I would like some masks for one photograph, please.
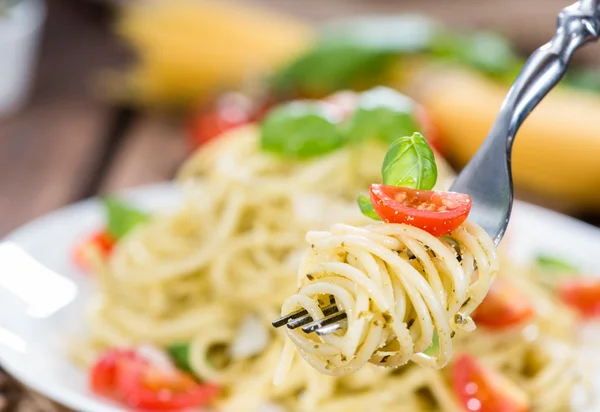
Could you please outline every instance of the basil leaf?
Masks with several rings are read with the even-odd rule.
[[[388,144],[392,143],[398,136],[409,136],[418,131],[420,127],[414,116],[415,104],[410,98],[394,90],[384,87],[377,87],[361,94],[358,101],[357,107],[350,121],[349,132],[349,141],[361,141],[372,138],[377,138]]]
[[[381,220],[381,219],[377,214],[375,211],[373,206],[369,198],[363,195],[359,195],[357,199],[357,202],[362,213],[366,216],[373,219],[377,220]]]
[[[360,86],[367,87],[372,84],[376,84],[381,80],[384,70],[395,58],[395,54],[391,52],[352,45],[340,44],[331,44],[322,46],[318,45],[307,53],[301,56],[275,75],[271,80],[276,94],[321,97],[342,89],[353,89]]]
[[[595,71],[589,70],[579,71],[573,71],[565,76],[564,81],[566,85],[579,90],[594,93],[600,93],[600,74]]]
[[[434,56],[451,60],[470,66],[478,70],[488,74],[501,76],[510,73],[514,73],[521,63],[508,40],[499,34],[488,32],[478,32],[466,34],[450,33],[440,33],[434,40],[432,44],[432,53]]]
[[[261,146],[263,150],[275,153],[283,156],[299,158],[306,158],[321,155],[335,150],[343,145],[347,139],[338,127],[341,117],[335,108],[321,102],[311,101],[298,101],[281,105],[269,112],[266,118],[261,125]]]
[[[107,228],[109,232],[114,238],[119,239],[123,237],[123,236],[137,225],[148,220],[150,215],[134,208],[118,199],[111,197],[109,197],[102,200],[107,214]]]
[[[430,356],[433,356],[439,353],[439,340],[437,332],[438,331],[434,331],[434,332],[431,345],[426,349],[422,352]]]
[[[570,263],[560,259],[553,256],[545,255],[542,254],[537,256],[536,261],[538,265],[545,269],[554,271],[558,271],[578,273],[579,269],[575,266]]]
[[[339,19],[327,24],[320,30],[317,41],[313,48],[276,74],[272,80],[276,91],[285,94],[316,96],[320,97],[338,90],[347,88],[362,89],[384,82],[386,75],[385,71],[400,55],[421,52],[429,48],[438,29],[438,24],[428,18],[417,15],[394,15],[386,16],[351,18]]]
[[[383,184],[405,187],[422,190],[429,190],[434,187],[437,179],[437,168],[433,153],[424,137],[419,133],[414,133],[411,137],[406,136],[396,139],[389,148],[384,159],[382,167]]]
[[[167,352],[170,356],[174,363],[179,369],[189,373],[194,373],[189,363],[189,343],[177,343],[171,345],[166,348]]]

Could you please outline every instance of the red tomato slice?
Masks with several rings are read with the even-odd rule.
[[[92,368],[90,376],[90,385],[93,391],[104,396],[108,396],[125,403],[128,407],[139,410],[151,410],[155,411],[178,410],[202,406],[211,401],[218,394],[219,388],[214,385],[197,383],[192,377],[178,370],[164,370],[152,365],[150,361],[131,350],[120,350],[116,349],[109,351],[102,356]]]
[[[90,376],[90,387],[97,393],[101,395],[108,396],[114,395],[116,384],[116,378],[118,362],[125,358],[135,359],[136,357],[135,352],[131,350],[121,350],[115,349],[107,352],[101,356],[91,369]]]
[[[421,190],[378,184],[372,184],[370,188],[370,197],[375,211],[384,222],[391,223],[403,223],[420,228],[437,237],[444,235],[455,229],[465,221],[471,209],[471,199],[469,195],[458,193]]]
[[[189,131],[190,141],[192,148],[196,148],[218,136],[226,131],[241,125],[249,123],[255,120],[258,114],[255,106],[249,98],[239,93],[227,93],[220,97],[213,106],[195,113],[190,120]]]
[[[600,279],[577,278],[565,280],[557,286],[557,292],[561,300],[578,311],[583,317],[588,318],[600,316]]]
[[[474,358],[465,353],[456,357],[452,365],[451,374],[454,391],[465,411],[482,412],[525,412],[530,410],[530,403],[526,394],[515,384],[499,373],[482,365]]]
[[[533,307],[527,299],[511,284],[505,279],[498,278],[492,285],[486,296],[482,302],[473,313],[473,319],[478,325],[482,325],[494,329],[499,329],[520,324],[528,320],[534,316],[535,312]]]
[[[215,398],[219,391],[217,385],[199,384],[187,374],[179,371],[162,371],[147,363],[126,361],[119,366],[117,376],[117,387],[125,403],[132,408],[157,411],[168,410],[178,410],[202,406]]]
[[[73,252],[73,262],[82,270],[87,271],[89,268],[89,263],[87,257],[86,251],[91,248],[95,248],[100,253],[102,257],[107,258],[111,253],[116,241],[105,229],[101,231],[97,232],[82,242],[77,244]]]

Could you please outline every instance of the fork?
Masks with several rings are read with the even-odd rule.
[[[472,199],[472,208],[469,217],[483,228],[492,238],[497,246],[504,234],[510,218],[513,201],[513,188],[511,164],[512,147],[517,131],[525,119],[542,99],[559,81],[565,74],[569,62],[575,50],[587,43],[598,40],[600,33],[600,0],[582,0],[561,10],[558,15],[556,32],[552,40],[535,51],[529,58],[507,94],[499,113],[486,139],[470,161],[457,177],[450,188],[451,191],[469,194]],[[292,330],[301,327],[303,332],[325,335],[346,327],[346,314],[337,308],[335,301],[333,298],[322,308],[325,318],[314,321],[306,310],[299,310],[273,321],[272,325],[277,328],[285,325]]]

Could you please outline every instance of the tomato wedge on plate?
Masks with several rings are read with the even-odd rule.
[[[378,184],[372,184],[370,188],[370,196],[375,212],[385,223],[403,223],[420,228],[437,237],[447,234],[458,227],[466,220],[471,208],[471,197],[462,193],[421,190]]]
[[[116,241],[106,230],[104,230],[97,232],[82,242],[77,244],[73,252],[73,261],[81,270],[89,270],[89,264],[87,256],[87,251],[91,248],[95,248],[100,253],[102,257],[107,258],[111,253]]]
[[[495,329],[499,329],[516,325],[521,324],[533,317],[535,313],[534,308],[526,298],[510,283],[506,279],[498,278],[492,285],[486,296],[482,302],[474,312],[472,317],[476,324]]]
[[[107,352],[99,358],[92,368],[90,374],[90,387],[98,394],[106,396],[112,396],[114,392],[116,383],[116,376],[118,364],[120,362],[124,359],[135,359],[137,354],[132,350],[112,350]]]
[[[239,93],[226,93],[220,97],[214,105],[200,110],[194,113],[190,119],[189,128],[189,137],[192,148],[196,148],[229,130],[238,126],[249,123],[255,120],[257,116],[257,109],[252,101],[247,97]]]
[[[195,381],[190,375],[175,369],[166,370],[154,365],[148,360],[132,350],[116,350],[109,351],[102,356],[92,368],[90,378],[90,387],[97,393],[124,402],[128,407],[136,410],[157,411],[174,411],[203,406],[215,398],[219,391],[218,385],[202,384]]]
[[[452,365],[451,374],[453,388],[460,404],[464,407],[465,411],[482,412],[526,412],[530,410],[530,403],[526,394],[515,384],[499,373],[481,364],[474,357],[463,354],[456,357]]]
[[[588,318],[600,316],[600,279],[586,278],[575,278],[566,280],[560,283],[557,287],[557,293],[561,300],[578,311],[583,317]]]

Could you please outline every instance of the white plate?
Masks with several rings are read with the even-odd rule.
[[[103,225],[103,211],[97,200],[88,200],[56,211],[27,224],[7,237],[0,245],[0,362],[6,370],[37,391],[75,410],[89,412],[114,412],[124,410],[118,406],[94,395],[88,390],[86,373],[72,364],[66,353],[66,337],[85,333],[84,308],[93,292],[89,279],[73,267],[70,260],[70,252],[78,240]],[[590,273],[598,273],[600,266],[600,230],[576,220],[532,205],[517,202],[506,241],[509,253],[515,260],[528,261],[541,252],[569,258]],[[126,199],[148,210],[157,210],[176,206],[181,198],[177,191],[170,183],[137,188],[123,195]],[[600,393],[600,372],[594,377],[596,393]],[[590,411],[600,409],[593,406]]]

